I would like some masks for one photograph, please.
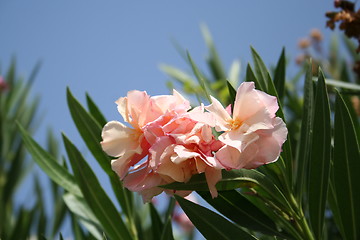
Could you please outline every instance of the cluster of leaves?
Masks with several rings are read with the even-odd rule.
[[[348,97],[349,94],[359,94],[359,85],[343,82],[351,78],[340,78],[344,81],[328,80],[320,69],[318,77],[313,77],[312,64],[308,63],[304,68],[306,72],[302,95],[297,92],[298,77],[294,80],[286,81],[286,66],[285,51],[283,51],[273,71],[269,71],[257,52],[252,47],[253,65],[247,64],[244,81],[255,81],[256,88],[278,97],[280,108],[277,114],[286,121],[289,131],[289,136],[283,147],[283,152],[276,163],[266,165],[254,170],[236,170],[223,172],[223,179],[216,185],[220,195],[213,200],[209,194],[205,178],[202,174],[194,176],[188,183],[174,183],[162,187],[177,190],[194,190],[209,204],[218,211],[217,213],[205,207],[177,196],[175,198],[199,231],[208,239],[267,239],[272,238],[285,239],[357,239],[360,235],[360,214],[359,197],[360,187],[357,183],[360,179],[355,170],[360,169],[359,139],[360,133],[359,120]],[[174,206],[174,198],[170,201],[164,212],[159,212],[152,203],[143,206],[138,197],[123,187],[110,165],[111,158],[102,151],[100,144],[102,127],[107,121],[90,96],[86,95],[87,109],[67,89],[68,106],[74,122],[87,147],[108,177],[115,197],[114,201],[111,200],[88,163],[77,148],[64,133],[62,137],[68,157],[60,163],[52,152],[47,151],[32,139],[24,123],[20,122],[19,126],[24,143],[35,161],[53,181],[63,189],[62,197],[72,216],[75,239],[173,239],[171,217]],[[236,60],[227,76],[208,30],[203,29],[210,54],[207,62],[210,68],[210,77],[200,70],[188,53],[183,53],[194,76],[174,67],[163,65],[162,69],[181,84],[184,91],[201,99],[209,100],[210,93],[225,105],[233,103],[240,73],[239,64]],[[71,164],[70,172],[67,162]]]
[[[275,236],[281,239],[358,239],[360,235],[360,206],[356,203],[360,202],[359,194],[360,188],[358,183],[360,179],[356,172],[360,168],[359,137],[359,119],[349,97],[356,97],[360,91],[359,85],[353,83],[345,64],[331,65],[326,68],[327,72],[339,72],[338,67],[342,67],[341,81],[332,79],[327,80],[320,68],[318,77],[313,77],[312,63],[308,62],[303,69],[306,71],[302,94],[297,91],[299,76],[289,81],[285,81],[285,51],[282,52],[274,71],[269,71],[255,50],[251,49],[255,67],[247,65],[244,81],[254,81],[258,89],[278,97],[280,106],[277,115],[285,120],[289,129],[288,141],[284,145],[280,159],[275,163],[263,166],[255,170],[224,171],[222,180],[217,185],[219,197],[214,199],[208,194],[204,176],[195,176],[186,184],[180,183],[168,184],[167,188],[180,190],[195,190],[211,205],[222,214],[225,218],[207,209],[177,197],[178,201],[193,223],[207,239],[232,239],[236,238],[249,239],[259,238],[264,239],[268,236]],[[210,38],[206,35],[206,41],[210,50],[210,56],[208,60],[211,76],[207,77],[199,69],[188,54],[188,62],[196,79],[188,77],[184,83],[184,71],[171,67],[163,68],[168,75],[182,84],[185,92],[191,81],[192,89],[201,89],[201,97],[206,98],[209,93],[217,97],[221,93],[212,86],[221,86],[233,102],[235,91],[230,82],[223,77],[219,78],[213,73],[222,68],[221,64],[214,67],[213,63],[221,63]],[[347,40],[348,49],[354,51],[352,56],[356,56],[355,50]],[[223,105],[230,103],[223,98]],[[338,62],[342,60],[337,54]]]
[[[51,196],[54,201],[53,206],[53,214],[56,217],[48,217],[45,210],[44,190],[40,182],[47,179],[40,179],[35,175],[32,167],[34,162],[29,161],[22,138],[15,122],[17,122],[32,133],[35,129],[38,123],[37,114],[39,99],[31,95],[31,87],[40,66],[39,63],[34,69],[28,79],[24,79],[16,74],[16,63],[14,60],[5,74],[0,71],[0,75],[3,79],[3,87],[0,91],[0,200],[0,239],[25,239],[31,236],[36,236],[40,238],[44,235],[53,236],[57,233],[65,218],[66,212],[66,207],[62,200],[62,189],[57,185],[52,183],[51,190]],[[15,194],[24,184],[31,185],[24,182],[25,178],[28,181],[34,180],[34,189],[29,196],[33,201],[32,206],[29,206],[28,201],[15,201]],[[54,156],[58,156],[57,144],[53,137],[49,132],[48,143],[48,148],[50,153]],[[23,193],[21,197],[25,197]]]

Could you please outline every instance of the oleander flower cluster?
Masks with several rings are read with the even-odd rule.
[[[224,108],[216,98],[211,97],[212,103],[206,107],[202,104],[194,108],[190,107],[190,102],[174,89],[172,95],[149,96],[146,92],[136,90],[128,92],[127,96],[116,100],[117,108],[127,125],[117,121],[110,121],[103,127],[101,144],[104,151],[115,159],[111,162],[112,168],[118,175],[126,188],[141,194],[144,201],[149,201],[153,197],[164,191],[170,194],[175,192],[169,190],[165,190],[159,186],[174,182],[187,182],[195,174],[204,173],[212,197],[217,197],[216,183],[222,178],[221,172],[223,168],[227,170],[244,168],[251,169],[276,161],[280,155],[282,146],[287,136],[287,129],[282,119],[278,118],[275,114],[278,109],[277,98],[255,89],[254,82],[243,82],[238,89],[232,112],[230,106]],[[175,193],[183,196],[189,195],[190,191],[178,191]]]

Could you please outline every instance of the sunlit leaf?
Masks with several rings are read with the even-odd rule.
[[[206,81],[206,79],[200,71],[194,62],[189,53],[187,53],[188,59],[192,68],[193,72],[201,87],[205,95],[205,96],[210,103],[211,101],[209,93],[209,87],[207,85],[209,84]]]
[[[34,160],[49,177],[55,182],[74,195],[81,196],[81,192],[74,177],[62,166],[56,161],[56,159],[47,152],[38,144],[34,141],[23,127],[19,123],[18,125],[19,129],[22,135],[24,143],[31,155]]]
[[[107,234],[113,239],[132,239],[131,235],[128,229],[124,223],[119,213],[101,186],[92,170],[75,146],[71,143],[69,139],[63,134],[63,138],[65,146],[75,177],[79,184],[81,190],[87,203],[97,218]]]

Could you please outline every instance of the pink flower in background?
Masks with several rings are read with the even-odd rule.
[[[215,129],[220,132],[224,132],[218,138],[224,145],[220,150],[216,152],[215,157],[226,169],[255,168],[265,164],[273,162],[277,160],[281,152],[281,148],[287,137],[287,129],[282,119],[278,118],[275,114],[278,109],[277,98],[255,89],[254,83],[250,82],[243,82],[238,89],[234,105],[232,116],[227,112],[218,100],[212,97],[212,104],[206,107],[209,112],[213,113],[216,119],[216,124]]]
[[[0,92],[3,91],[7,90],[8,89],[8,85],[2,76],[0,76]]]

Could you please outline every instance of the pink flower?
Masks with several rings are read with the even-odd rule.
[[[213,113],[216,119],[216,124],[215,129],[220,132],[224,132],[218,138],[224,145],[215,155],[216,159],[227,169],[255,168],[261,165],[273,162],[277,160],[281,152],[281,148],[287,137],[287,129],[282,119],[278,118],[275,114],[278,109],[277,98],[255,89],[254,83],[250,82],[245,82],[240,85],[237,92],[232,116],[228,113],[217,99],[211,97],[212,104],[206,107],[209,112]]]
[[[2,76],[0,76],[0,92],[3,91],[7,90],[8,89],[8,85]]]
[[[204,113],[204,107],[196,108],[189,112],[190,104],[176,90],[172,96],[168,95],[149,97],[146,92],[132,91],[124,98],[117,100],[118,110],[126,122],[130,123],[132,128],[116,121],[111,121],[104,126],[102,133],[103,140],[101,144],[104,151],[109,155],[117,157],[112,163],[112,168],[124,182],[124,186],[131,190],[141,193],[145,202],[163,191],[158,186],[176,181],[181,182],[187,182],[194,174],[205,172],[212,193],[216,194],[215,184],[221,177],[220,164],[214,159],[213,152],[217,150],[223,145],[214,139],[210,127],[206,122],[210,122],[214,127],[215,121],[210,113]],[[191,192],[181,192],[180,194],[185,195]],[[146,156],[148,160],[142,161]],[[217,171],[212,169],[217,166]]]
[[[149,124],[145,128],[145,136],[151,144],[150,150],[150,165],[156,173],[160,174],[165,179],[169,182],[177,181],[178,182],[187,182],[194,174],[205,173],[210,191],[213,197],[217,196],[215,185],[221,178],[221,166],[213,156],[213,152],[217,151],[223,144],[214,138],[211,127],[215,127],[215,122],[212,114],[205,112],[203,106],[196,108],[189,112],[172,118],[165,116]]]

